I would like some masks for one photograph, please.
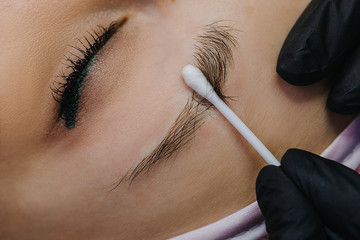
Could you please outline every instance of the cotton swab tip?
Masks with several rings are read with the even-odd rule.
[[[192,65],[187,65],[182,69],[182,74],[186,84],[202,97],[208,99],[213,94],[214,90],[213,88],[204,75],[200,69]]]

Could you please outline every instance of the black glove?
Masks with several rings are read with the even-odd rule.
[[[336,81],[333,88],[330,93],[327,104],[328,108],[336,112],[344,114],[351,114],[360,112],[360,0],[313,0],[297,22],[291,31],[285,42],[280,54],[277,67],[277,71],[282,78],[288,82],[295,85],[308,85],[316,82],[322,79],[331,73]]]
[[[283,240],[287,239],[295,240],[314,239],[318,240],[329,239],[349,239],[360,240],[360,175],[356,172],[338,163],[301,150],[291,149],[286,152],[281,162],[281,167],[269,166],[263,168],[257,178],[256,187],[257,200],[265,219],[267,229],[270,239]]]

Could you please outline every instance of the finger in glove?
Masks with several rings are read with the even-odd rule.
[[[340,72],[336,74],[336,79],[341,79],[341,81],[336,84],[331,91],[329,95],[327,103],[327,107],[331,110],[338,113],[345,114],[353,114],[360,113],[360,43],[357,48],[347,60],[344,65]],[[360,33],[360,26],[359,31]]]
[[[360,23],[360,1],[356,0],[313,0],[301,16],[289,34],[280,53],[277,66],[277,71],[282,78],[292,84],[297,85],[308,85],[323,79],[331,71],[344,61],[359,43],[360,39],[360,33],[359,29]]]
[[[322,240],[327,239],[325,229],[319,217],[311,205],[298,189],[284,173],[280,167],[268,166],[261,170],[256,181],[256,188],[257,200],[263,215],[265,219],[267,231],[269,235],[269,239],[284,240],[297,239],[301,240],[310,239],[315,239]]]
[[[305,151],[294,149],[287,151],[282,160],[281,169],[287,176],[307,198],[328,228],[337,233],[339,233],[347,239],[360,239],[360,175],[356,172],[334,161],[329,160]]]

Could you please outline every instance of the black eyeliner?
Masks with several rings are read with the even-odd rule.
[[[71,69],[71,73],[67,76],[61,75],[62,82],[56,82],[56,87],[52,87],[53,95],[54,99],[60,104],[59,113],[59,117],[65,121],[66,128],[71,129],[75,127],[78,113],[79,102],[81,95],[82,86],[89,70],[97,54],[107,42],[116,32],[118,28],[124,25],[127,20],[125,17],[122,21],[111,23],[107,28],[100,26],[92,32],[88,32],[88,36],[84,36],[84,40],[79,40],[81,47],[71,46],[77,53],[69,52],[75,59],[75,60],[68,57],[65,58],[66,63],[66,67]],[[81,54],[81,57],[77,56]]]

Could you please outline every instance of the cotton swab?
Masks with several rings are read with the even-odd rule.
[[[238,117],[219,97],[214,90],[212,86],[206,78],[200,69],[192,65],[187,65],[183,68],[182,73],[183,77],[187,85],[190,87],[201,96],[206,99],[216,107],[224,116],[254,148],[263,158],[267,163],[271,165],[280,166],[280,163],[266,147],[252,132]]]

